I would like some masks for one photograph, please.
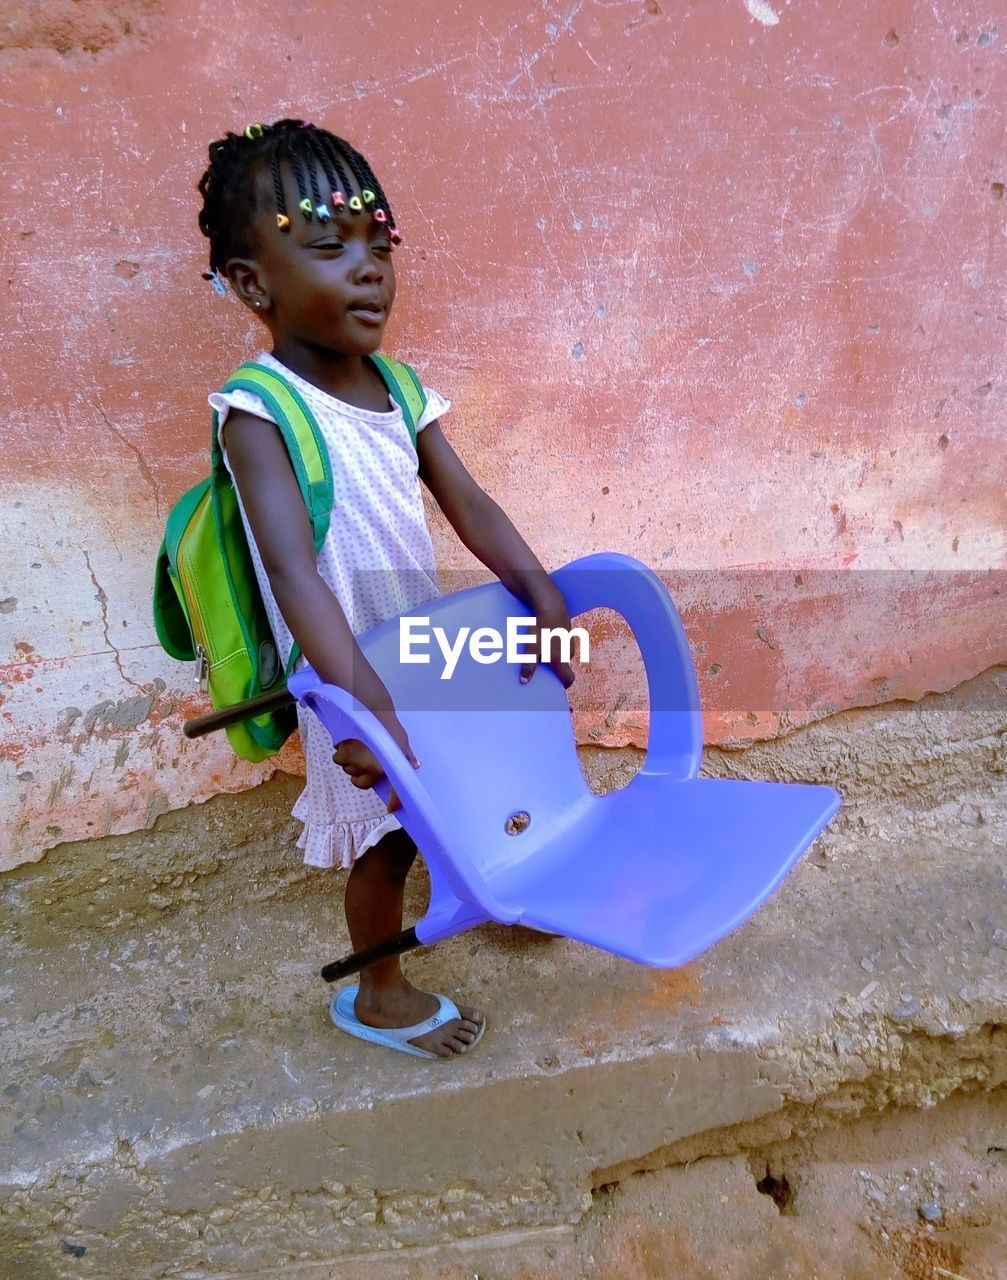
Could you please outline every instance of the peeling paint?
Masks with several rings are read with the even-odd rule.
[[[765,0],[744,0],[745,7],[749,14],[757,21],[766,26],[776,26],[779,22],[779,16],[769,3]]]

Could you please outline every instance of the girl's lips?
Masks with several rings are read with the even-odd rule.
[[[379,326],[384,323],[385,318],[385,314],[384,310],[372,310],[360,308],[350,308],[349,313],[364,323],[371,326]]]

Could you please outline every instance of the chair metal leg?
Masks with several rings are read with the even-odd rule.
[[[328,983],[360,971],[378,961],[410,950],[423,945],[417,937],[415,927],[411,927],[392,937],[369,948],[354,953],[342,959],[329,963],[320,970],[320,976]]]

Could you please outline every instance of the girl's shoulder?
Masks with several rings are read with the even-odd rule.
[[[268,352],[257,353],[253,360],[276,373],[297,391],[323,427],[341,419],[378,425],[397,422],[402,416],[402,410],[389,393],[389,409],[382,411],[361,408],[336,397],[295,373]],[[214,391],[208,397],[209,404],[218,414],[225,416],[232,409],[246,411],[271,422],[276,422],[264,400],[254,392],[242,388]],[[429,386],[416,374],[423,392],[425,407],[416,425],[417,432],[450,411],[451,401]]]

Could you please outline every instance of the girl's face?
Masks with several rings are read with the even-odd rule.
[[[270,328],[274,338],[287,346],[294,343],[336,354],[363,356],[379,350],[395,295],[395,278],[388,225],[374,221],[368,208],[355,214],[347,208],[333,211],[330,187],[323,174],[317,174],[322,198],[334,216],[323,224],[314,215],[309,222],[297,207],[299,198],[293,178],[281,168],[290,220],[289,232],[281,232],[276,225],[275,197],[269,172],[259,176],[259,211],[255,219],[256,249],[254,259],[233,260],[245,265],[231,277],[237,291]],[[343,193],[346,200],[361,193],[356,185]]]

